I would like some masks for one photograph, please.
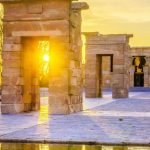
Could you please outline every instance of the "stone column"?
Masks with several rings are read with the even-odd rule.
[[[23,85],[24,85],[22,76],[21,67],[21,50],[22,46],[21,43],[21,39],[17,37],[5,37],[4,35],[4,42],[2,56],[3,63],[2,64],[3,69],[2,74],[2,106],[1,110],[3,114],[6,113],[18,113],[23,111],[24,110],[23,95],[22,97],[23,89]]]
[[[148,73],[148,66],[146,65],[147,66],[143,66],[144,76],[144,87],[148,87],[149,86],[148,83],[149,83],[148,80],[149,80],[148,76],[149,78]]]
[[[86,56],[86,66],[85,64],[86,72],[86,79],[85,81],[86,89],[85,93],[86,91],[86,96],[87,98],[91,98],[96,97],[96,89],[97,91],[96,86],[96,80],[97,82],[96,77],[97,72],[96,68],[97,70],[96,63],[96,55],[93,54],[93,55],[88,52],[88,46],[87,44],[87,48],[86,51],[87,49]]]
[[[114,55],[114,68],[112,83],[113,81],[112,86],[112,97],[115,98],[124,98],[128,97],[129,80],[129,59],[128,61],[129,55],[128,57],[129,53],[129,50],[128,52],[129,48],[126,46],[126,42],[125,44],[119,44],[121,45],[117,47],[119,48],[117,49],[115,54]]]
[[[132,66],[130,68],[130,87],[134,87],[134,76],[135,68],[136,67]]]

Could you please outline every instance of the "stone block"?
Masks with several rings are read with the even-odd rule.
[[[9,76],[9,77],[4,76],[2,79],[2,82],[3,86],[13,86],[24,85],[24,82],[23,77],[13,77]]]
[[[21,44],[21,37],[4,37],[4,44]]]
[[[62,115],[62,114],[66,115],[70,113],[69,108],[69,106],[67,105],[57,106],[49,105],[49,114],[52,115]]]
[[[28,4],[27,7],[27,13],[32,14],[41,14],[43,11],[43,5],[39,3],[34,3],[32,4]]]
[[[2,101],[2,104],[23,104],[23,100],[22,95],[18,94],[3,94],[2,92],[2,99],[1,97]]]
[[[3,51],[9,51],[7,52],[16,51],[21,51],[22,47],[21,48],[21,44],[4,44],[3,47]]]
[[[112,90],[112,97],[117,99],[120,98],[128,98],[128,89],[124,88],[120,88],[114,87]]]
[[[23,94],[23,86],[3,86],[2,89],[2,95],[10,94],[14,95],[15,94]]]
[[[17,77],[21,76],[21,69],[19,68],[3,68],[2,72],[2,76],[5,77]]]
[[[6,52],[3,51],[2,54],[2,59],[5,60],[20,60],[21,58],[21,52],[8,52],[4,51]]]
[[[4,67],[9,68],[17,68],[21,67],[21,60],[3,60],[2,63],[3,69]]]
[[[25,20],[61,20],[65,19],[68,20],[69,18],[69,12],[70,2],[65,0],[59,1],[61,0],[56,0],[54,1],[41,1],[43,2],[36,1],[33,3],[12,3],[8,5],[9,4],[4,4],[5,10],[5,15],[4,19],[8,21]]]
[[[48,35],[55,36],[68,36],[69,34],[69,22],[66,20],[55,20],[53,21],[46,21],[42,22],[38,21],[31,21],[33,22],[28,21],[24,21],[13,23],[4,23],[4,31],[6,35],[5,36],[13,34],[11,35],[15,36],[38,36],[38,32],[41,32],[41,36],[42,36],[42,32],[40,31],[46,32],[44,33],[48,32],[47,37]],[[30,35],[29,34],[30,32]]]
[[[1,107],[1,113],[4,114],[13,114],[20,113],[24,111],[24,104],[2,104]]]

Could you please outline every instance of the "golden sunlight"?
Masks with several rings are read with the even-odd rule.
[[[43,59],[45,62],[49,62],[49,55],[48,54],[44,54]]]
[[[86,55],[86,39],[85,35],[82,34],[82,46],[83,44],[82,49],[82,64],[85,64],[86,60],[85,53]]]
[[[40,112],[38,122],[38,124],[40,124],[44,122],[47,122],[49,118],[48,115],[48,106],[46,105],[42,105],[44,106],[40,106]]]
[[[39,150],[49,150],[49,145],[43,144],[39,144]]]
[[[43,75],[47,75],[49,72],[49,67],[50,55],[49,57],[50,49],[50,45],[49,41],[39,41],[38,47],[39,51],[39,56],[40,66],[39,70],[40,68],[40,71],[41,79]]]
[[[85,145],[82,145],[82,150],[86,150],[86,149]]]

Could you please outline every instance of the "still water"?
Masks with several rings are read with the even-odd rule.
[[[32,144],[14,143],[0,143],[0,150],[150,150],[150,147],[131,146],[110,146],[94,145],[75,145],[69,144],[71,145],[63,144],[33,144],[32,142]]]

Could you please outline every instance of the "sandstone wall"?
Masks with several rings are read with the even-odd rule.
[[[104,78],[100,77],[101,68],[98,72],[97,70],[101,67],[99,65],[98,67],[99,61],[99,57],[109,55],[113,55],[113,66],[112,85],[113,97],[116,98],[128,97],[128,92],[129,74],[128,69],[129,65],[128,60],[129,56],[129,46],[128,44],[130,35],[100,35],[96,33],[85,33],[87,39],[86,52],[86,96],[89,97],[94,97],[103,96],[98,92],[102,90],[102,85],[99,85],[99,81],[103,79]]]
[[[130,87],[134,87],[134,74],[135,68],[132,64],[133,58],[133,56],[145,56],[146,62],[146,63],[144,67],[144,87],[150,87],[150,47],[131,47],[130,58]]]
[[[71,0],[50,0],[44,1],[40,0],[36,1],[20,1],[12,0],[14,1],[1,0],[4,6],[5,11],[4,18],[4,42],[2,56],[3,61],[2,84],[2,113],[17,113],[25,111],[38,110],[39,108],[39,77],[33,70],[30,62],[34,60],[33,48],[32,47],[34,43],[29,39],[33,39],[37,41],[43,39],[43,37],[49,40],[50,44],[50,56],[51,58],[50,63],[49,86],[49,114],[66,114],[82,110],[81,86],[82,84],[80,79],[81,65],[81,41],[80,37],[81,17],[81,10],[87,6],[82,3],[74,6],[75,7],[71,8]],[[26,38],[29,42],[26,44]],[[35,61],[34,65],[36,65],[36,59]]]

